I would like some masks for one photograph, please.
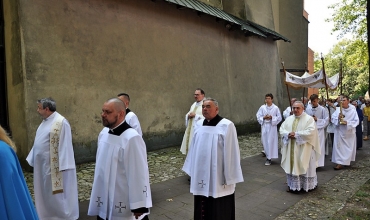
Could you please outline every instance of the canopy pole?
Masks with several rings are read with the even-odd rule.
[[[343,72],[342,74],[342,67],[343,69],[342,64],[342,60],[341,58],[340,67],[340,71],[339,75],[340,83],[340,95],[342,95],[342,81],[343,75],[342,77]]]
[[[326,79],[326,76],[324,63],[324,59],[322,55],[322,52],[321,54],[322,66],[324,78],[325,86],[326,91],[327,99],[329,99],[328,91],[328,87]]]
[[[302,101],[304,105],[304,109],[306,109],[305,102],[304,104],[305,100],[305,87],[303,87],[303,94],[302,98],[303,100]],[[308,100],[307,101],[308,103]]]
[[[329,99],[328,90],[327,82],[326,80],[326,76],[324,63],[324,59],[323,57],[321,52],[321,54],[322,66],[324,78],[326,93],[327,97],[327,101]],[[331,120],[331,116],[330,111],[328,108],[329,112],[329,120]]]
[[[304,104],[305,98],[305,93],[306,95],[305,91],[305,87],[303,87],[303,100],[304,98],[303,102]],[[308,92],[309,87],[307,87],[307,101],[306,105],[308,105],[308,101],[309,99],[308,95],[309,91]],[[307,71],[309,73],[308,69],[307,68],[307,62],[305,62],[305,68],[304,68],[306,73]]]
[[[285,80],[286,76],[286,72],[284,64],[284,62],[281,58],[281,63],[283,68],[284,76],[284,82],[286,86],[288,97],[289,105],[291,109],[292,112],[292,107],[290,95],[288,84],[286,82],[286,78]]]

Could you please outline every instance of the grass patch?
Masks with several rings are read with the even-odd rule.
[[[358,197],[369,197],[369,192],[364,191],[360,190],[357,192],[356,192],[355,196]]]
[[[344,207],[340,210],[330,219],[334,220],[359,220],[370,219],[370,180],[368,180],[352,197],[347,200]]]

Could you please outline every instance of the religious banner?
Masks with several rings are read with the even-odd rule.
[[[306,72],[300,77],[295,75],[288,72],[286,72],[286,76],[285,80],[288,85],[294,88],[325,88],[325,79],[324,77],[325,75],[321,69],[313,74],[310,74]],[[334,90],[338,87],[339,81],[339,73],[338,73],[331,77],[327,77],[326,75],[326,83],[328,87],[332,90]]]

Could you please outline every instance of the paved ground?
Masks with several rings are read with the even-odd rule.
[[[245,182],[237,184],[236,193],[236,219],[241,220],[263,220],[274,219],[301,200],[307,196],[307,193],[294,194],[286,192],[286,181],[285,174],[280,166],[280,160],[273,160],[271,167],[263,165],[265,159],[260,155],[244,158],[241,162]],[[192,219],[193,211],[193,197],[189,192],[189,184],[186,176],[183,176],[151,185],[153,204],[149,218],[152,220],[160,220],[173,219],[180,220],[184,219],[188,220]],[[335,171],[329,157],[326,157],[326,166],[317,170],[319,186],[324,184],[343,171]],[[84,220],[91,219],[96,219],[96,217],[90,217],[86,215],[89,201],[80,202],[80,219]],[[370,147],[370,142],[364,142],[364,149],[357,152],[357,161],[369,155]]]

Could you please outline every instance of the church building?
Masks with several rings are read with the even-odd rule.
[[[18,148],[18,156],[23,164],[32,146],[36,131],[42,119],[37,112],[37,100],[46,97],[53,97],[57,103],[57,111],[65,117],[71,125],[76,163],[80,163],[95,160],[98,133],[102,130],[101,109],[104,102],[122,92],[128,93],[131,99],[130,108],[139,118],[148,151],[171,146],[179,146],[185,129],[184,118],[194,100],[193,93],[196,88],[202,88],[208,97],[218,99],[220,107],[220,115],[234,122],[239,134],[259,130],[255,115],[267,92],[274,94],[274,103],[284,109],[288,103],[281,65],[282,59],[289,72],[303,73],[307,61],[308,21],[304,15],[304,0],[103,0],[1,0],[0,61],[2,66],[0,73],[0,124],[9,130]]]

